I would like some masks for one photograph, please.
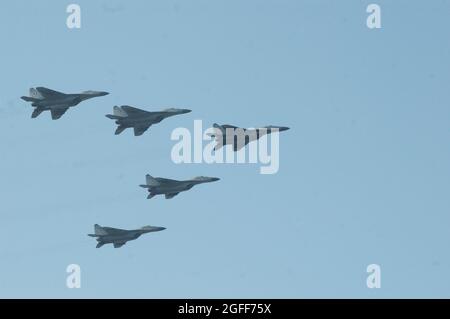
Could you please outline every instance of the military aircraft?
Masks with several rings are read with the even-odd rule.
[[[59,119],[69,108],[77,105],[81,102],[88,99],[101,96],[108,95],[108,92],[94,91],[87,91],[77,94],[66,94],[43,87],[38,87],[34,88],[30,88],[29,93],[30,96],[22,96],[21,99],[32,103],[31,105],[35,108],[32,114],[32,118],[36,118],[44,111],[50,110],[53,121]]]
[[[214,177],[208,177],[200,176],[189,180],[181,181],[163,178],[155,178],[149,175],[146,175],[146,184],[138,186],[148,189],[149,194],[147,198],[148,200],[156,195],[160,195],[164,194],[166,199],[170,199],[176,196],[181,192],[189,190],[194,186],[199,184],[213,182],[221,179]]]
[[[105,115],[110,119],[116,120],[115,122],[118,126],[115,132],[116,136],[121,133],[128,128],[134,128],[134,136],[140,136],[152,125],[160,122],[166,118],[173,116],[188,113],[192,111],[188,109],[181,109],[171,108],[160,111],[155,112],[151,112],[136,108],[131,106],[124,105],[122,106],[114,106],[112,116],[111,114]]]
[[[233,151],[238,151],[244,147],[251,142],[257,140],[263,136],[267,134],[289,130],[289,127],[275,126],[270,125],[259,128],[251,129],[240,128],[235,126],[224,124],[226,125],[220,125],[214,122],[213,126],[215,130],[215,133],[209,133],[208,135],[216,139],[217,144],[215,145],[214,150],[218,150],[223,146],[228,144],[233,146]]]
[[[97,224],[94,225],[95,234],[89,234],[87,236],[96,237],[98,243],[96,248],[99,248],[105,244],[113,244],[114,248],[118,248],[126,244],[126,242],[137,239],[143,234],[151,232],[161,231],[167,229],[163,227],[145,226],[139,229],[133,230],[127,230],[108,227],[103,227]]]

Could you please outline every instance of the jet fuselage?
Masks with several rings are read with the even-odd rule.
[[[126,117],[118,117],[117,116],[115,124],[120,125],[128,127],[133,127],[137,125],[144,124],[155,124],[160,122],[167,117],[170,116],[163,112],[157,112],[159,113],[155,113],[147,115],[141,115],[133,116],[135,115],[130,115]]]
[[[80,94],[66,94],[61,97],[49,98],[45,98],[32,102],[32,106],[36,107],[45,108],[49,109],[53,107],[72,107],[77,105],[83,101],[95,97],[102,95]]]
[[[162,178],[154,178],[147,174],[147,184],[139,186],[147,189],[149,193],[148,199],[152,198],[153,196],[162,194],[166,195],[166,199],[172,198],[181,192],[189,190],[196,185],[205,183],[214,182],[220,180],[219,178],[215,177],[203,177],[205,176],[198,177],[188,180],[180,181]]]
[[[217,144],[214,149],[216,150],[221,147],[225,145],[232,145],[235,152],[248,144],[261,138],[262,136],[270,134],[274,132],[280,132],[285,131],[289,129],[288,127],[274,126],[269,126],[261,128],[251,129],[246,129],[228,125],[223,125],[223,126],[214,123],[214,127],[217,129],[216,134],[211,134],[211,136],[215,137]]]
[[[137,239],[138,238],[142,235],[142,233],[134,232],[129,232],[131,233],[126,233],[122,235],[104,235],[97,238],[97,240],[102,242],[105,243],[124,242]]]
[[[175,181],[171,183],[165,183],[161,185],[157,186],[153,186],[149,187],[149,192],[156,195],[157,194],[175,193],[189,190],[194,186],[203,182],[191,181]]]
[[[140,229],[130,230],[119,229],[107,227],[102,227],[98,225],[95,225],[95,234],[87,234],[92,237],[96,237],[97,243],[97,249],[106,244],[113,244],[115,248],[119,248],[129,241],[134,240],[138,238],[143,234],[153,232],[161,231],[166,229],[165,227],[151,226],[146,226]]]

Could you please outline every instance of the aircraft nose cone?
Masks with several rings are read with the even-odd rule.
[[[99,92],[98,95],[101,96],[109,95],[109,92],[107,92],[101,91],[103,92]]]
[[[214,177],[212,178],[211,179],[212,182],[219,181],[220,179],[221,178]]]
[[[192,110],[188,109],[182,109],[181,111],[183,114],[192,112]]]
[[[167,229],[164,227],[158,227],[157,230],[160,231]]]
[[[280,132],[289,130],[291,128],[287,127],[280,127],[279,130]]]

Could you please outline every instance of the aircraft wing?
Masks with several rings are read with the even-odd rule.
[[[140,136],[146,131],[150,128],[151,124],[148,124],[146,125],[135,126],[134,129],[134,135],[136,136]]]
[[[124,105],[120,107],[128,114],[131,115],[136,115],[145,114],[152,113],[141,109],[140,109],[130,106]]]
[[[113,243],[114,248],[119,248],[126,244],[126,242],[117,242]]]
[[[66,94],[43,87],[37,87],[36,90],[45,98],[56,98],[65,96]]]
[[[165,194],[165,198],[168,199],[170,199],[174,197],[179,194],[178,192],[176,193],[171,193]]]
[[[36,108],[36,110],[35,108],[32,114],[32,118],[36,118],[38,116],[42,113],[44,109],[40,108]]]
[[[127,127],[125,126],[119,125],[116,130],[115,133],[115,135],[118,135],[122,133]]]
[[[51,111],[51,115],[53,120],[56,120],[62,117],[62,115],[69,109],[67,108],[60,107],[58,108],[54,108],[49,111]]]

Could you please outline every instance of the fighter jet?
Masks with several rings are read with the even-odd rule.
[[[233,151],[238,151],[244,147],[251,142],[257,140],[263,136],[267,134],[289,130],[289,127],[276,126],[272,126],[272,125],[254,129],[247,129],[225,124],[226,125],[220,125],[214,122],[213,126],[215,130],[215,133],[207,134],[215,139],[217,144],[215,145],[214,150],[218,150],[223,146],[228,144],[233,146]]]
[[[113,119],[118,126],[115,132],[116,135],[122,133],[125,129],[130,128],[134,128],[134,136],[140,136],[152,125],[160,122],[166,118],[177,115],[192,112],[188,109],[181,109],[171,108],[167,109],[157,112],[151,112],[136,108],[131,106],[124,105],[122,106],[114,106],[113,111],[113,115],[109,114],[105,116],[109,118],[109,119]]]
[[[164,194],[166,199],[170,199],[176,196],[181,192],[189,190],[194,186],[199,184],[213,182],[221,179],[214,177],[206,177],[202,176],[196,177],[192,179],[183,181],[174,180],[163,178],[155,178],[149,175],[146,175],[146,184],[138,186],[148,189],[149,194],[147,199],[150,199],[156,195],[160,195]]]
[[[37,87],[35,88],[30,88],[29,92],[30,96],[22,96],[21,99],[32,103],[31,105],[35,108],[32,114],[32,118],[39,116],[43,111],[50,110],[53,121],[59,119],[69,108],[77,105],[81,102],[88,99],[101,96],[108,95],[108,92],[94,91],[87,91],[77,94],[66,94],[43,87]]]
[[[96,248],[99,248],[105,244],[113,244],[114,248],[118,248],[126,244],[126,242],[137,239],[143,234],[151,232],[155,232],[167,229],[163,227],[145,226],[139,229],[133,230],[127,230],[108,227],[103,227],[97,224],[94,224],[95,234],[89,234],[87,236],[96,237],[98,243]]]

